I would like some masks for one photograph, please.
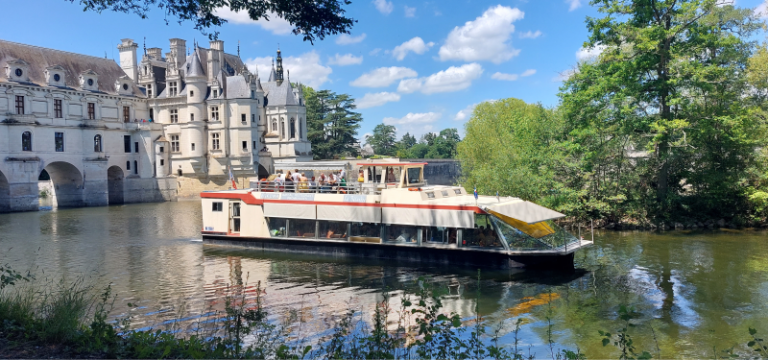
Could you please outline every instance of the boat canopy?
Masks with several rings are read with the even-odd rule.
[[[301,171],[339,171],[344,169],[348,169],[348,162],[312,161],[310,162],[279,162],[274,164],[275,170],[290,171],[297,169]]]
[[[521,221],[528,224],[533,224],[548,220],[551,220],[565,217],[565,215],[561,213],[527,201],[517,201],[517,202],[494,204],[481,207],[487,212],[493,213],[494,215],[507,217]]]

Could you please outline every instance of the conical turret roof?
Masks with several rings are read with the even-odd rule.
[[[185,70],[185,77],[207,77],[204,70],[200,59],[197,50],[192,54],[191,59],[187,64]]]

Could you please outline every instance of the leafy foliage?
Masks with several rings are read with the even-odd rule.
[[[396,146],[396,130],[393,125],[378,124],[374,129],[372,135],[367,135],[365,141],[373,147],[375,154],[380,155],[395,155]]]
[[[349,94],[337,94],[328,90],[315,91],[312,87],[302,86],[306,101],[307,121],[308,130],[307,135],[308,139],[312,144],[312,150],[315,159],[331,159],[351,155],[356,155],[357,149],[357,142],[356,138],[362,117],[359,113],[352,111],[355,109],[354,100]]]
[[[235,12],[245,12],[253,20],[269,20],[269,15],[273,14],[284,19],[294,27],[293,34],[302,35],[304,40],[313,43],[316,39],[323,40],[326,36],[342,33],[347,33],[356,20],[343,16],[345,12],[343,6],[352,3],[348,0],[165,0],[64,0],[73,3],[77,1],[84,11],[94,11],[98,13],[105,11],[111,11],[125,13],[132,13],[144,19],[148,18],[151,10],[158,7],[165,15],[166,24],[169,16],[178,18],[179,23],[186,21],[191,21],[196,29],[204,33],[207,28],[220,26],[228,21],[218,15],[217,10],[226,9]],[[212,39],[218,37],[218,30],[207,35]]]
[[[461,139],[456,128],[449,128],[441,130],[439,134],[431,132],[424,134],[417,143],[414,137],[407,132],[403,137],[396,145],[397,149],[396,153],[398,157],[415,159],[419,158],[434,159],[440,159],[455,158],[456,154],[456,149]]]

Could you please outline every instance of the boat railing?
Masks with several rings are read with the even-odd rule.
[[[381,190],[374,187],[367,186],[363,183],[359,183],[349,184],[344,186],[336,184],[320,184],[316,182],[301,182],[297,183],[291,182],[286,183],[273,181],[259,181],[255,183],[255,189],[260,192],[278,192],[301,193],[334,194],[360,194],[381,195]]]

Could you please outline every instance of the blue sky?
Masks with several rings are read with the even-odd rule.
[[[556,106],[561,74],[596,52],[580,49],[587,37],[585,18],[599,15],[587,0],[435,1],[361,0],[347,6],[347,15],[358,20],[350,36],[331,36],[313,45],[290,33],[291,27],[281,19],[254,22],[243,15],[224,11],[219,14],[231,21],[218,30],[228,53],[236,53],[239,40],[241,58],[264,78],[279,43],[292,82],[300,81],[315,88],[350,94],[355,98],[364,119],[358,135],[362,138],[381,122],[397,126],[399,136],[407,131],[417,135],[450,127],[462,129],[471,112],[472,106],[482,101],[512,97],[549,106]],[[116,47],[121,38],[131,38],[140,44],[146,39],[146,47],[159,47],[168,52],[170,38],[177,37],[206,44],[208,40],[189,23],[178,24],[175,19],[169,17],[167,26],[163,12],[154,11],[147,20],[130,14],[82,12],[79,6],[68,1],[40,0],[8,1],[3,2],[4,18],[0,25],[0,38],[23,43],[80,53],[117,59]],[[766,10],[762,0],[737,0],[737,6]]]

